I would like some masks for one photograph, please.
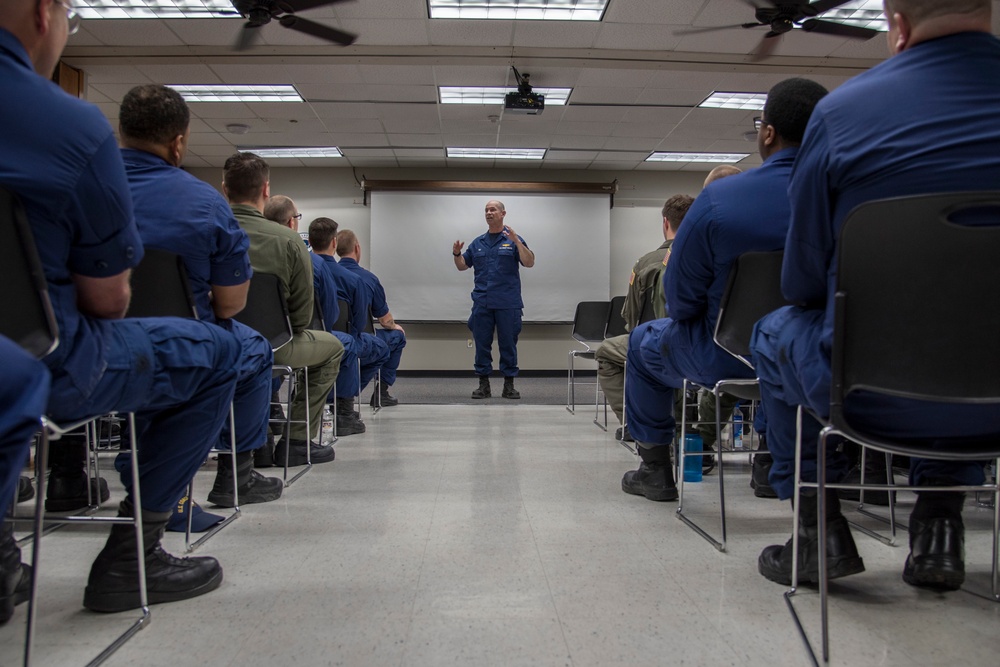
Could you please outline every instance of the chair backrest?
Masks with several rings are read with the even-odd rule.
[[[338,308],[339,312],[337,320],[332,325],[331,330],[344,333],[349,333],[350,307],[348,303],[344,300],[338,300]]]
[[[755,323],[765,315],[788,303],[781,293],[781,271],[783,251],[750,252],[740,255],[731,268],[726,288],[722,297],[714,335],[714,339],[717,344],[751,368],[749,343]]]
[[[325,318],[320,299],[314,297],[314,302],[313,317],[308,327],[311,330],[326,331]]]
[[[844,397],[853,390],[864,389],[901,397],[951,402],[1000,403],[1000,309],[994,289],[1000,288],[1000,192],[965,192],[897,198],[866,203],[852,211],[844,222],[840,235],[832,361],[833,382],[831,396],[833,404],[841,405]]]
[[[141,262],[133,271],[131,279],[132,294],[127,317],[168,317],[198,318],[196,303],[190,287],[187,271],[182,258],[178,254],[155,248],[146,248]]]
[[[371,314],[369,310],[369,316],[367,319],[367,323],[365,328],[365,332],[374,335],[375,333],[375,318]]]
[[[608,312],[605,331],[605,338],[610,338],[628,333],[622,312],[626,297],[624,296],[617,296],[612,298]]]
[[[250,282],[246,306],[234,319],[257,331],[269,341],[273,350],[277,350],[291,340],[293,332],[283,287],[279,278],[272,274],[254,272]]]
[[[611,304],[607,301],[586,301],[578,303],[574,318],[572,337],[581,342],[599,342],[603,341],[608,318],[608,310]]]
[[[3,286],[0,290],[0,333],[19,345],[36,358],[42,358],[58,345],[58,329],[47,290],[47,283],[30,227],[22,205],[16,195],[0,187],[0,278]]]

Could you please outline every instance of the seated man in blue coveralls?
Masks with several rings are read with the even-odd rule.
[[[376,385],[370,404],[374,407],[389,407],[398,405],[398,400],[389,394],[389,388],[395,383],[403,349],[406,344],[405,331],[394,319],[388,307],[384,288],[376,275],[360,266],[361,254],[361,247],[354,232],[350,230],[342,230],[337,233],[336,253],[340,258],[340,265],[360,278],[368,289],[371,302],[371,316],[377,319],[382,328],[375,330],[375,336],[387,346],[389,353],[389,358],[379,369],[375,379]]]
[[[182,600],[214,590],[222,582],[222,568],[213,557],[178,559],[165,552],[159,543],[175,504],[219,437],[235,391],[240,345],[234,335],[211,323],[175,318],[123,319],[130,300],[129,272],[143,257],[143,246],[133,218],[132,203],[121,155],[111,127],[96,107],[66,94],[49,80],[70,32],[80,19],[71,9],[52,0],[8,0],[0,4],[0,83],[5,99],[18,101],[0,105],[0,183],[20,196],[35,235],[59,331],[59,346],[44,359],[53,379],[46,413],[58,422],[67,423],[112,411],[135,412],[142,503],[135,508],[130,478],[126,483],[126,496],[119,509],[119,516],[141,515],[144,521],[145,569],[150,603]],[[139,607],[135,530],[131,525],[116,524],[92,567],[83,601],[85,607],[105,613]]]
[[[711,183],[697,197],[678,232],[662,279],[669,317],[638,325],[629,336],[626,371],[626,418],[642,459],[639,469],[625,473],[622,480],[622,491],[656,501],[676,500],[678,496],[671,466],[670,446],[674,438],[674,391],[687,378],[708,387],[723,378],[752,378],[752,371],[712,341],[721,298],[733,263],[743,252],[780,250],[784,243],[790,214],[786,190],[799,145],[814,105],[828,92],[821,85],[803,78],[784,80],[769,91],[758,136],[758,150],[764,161],[761,167]]]
[[[186,154],[190,114],[184,99],[174,89],[156,84],[134,87],[123,99],[118,116],[123,157],[130,186],[138,229],[144,245],[174,252],[183,258],[197,307],[199,320],[212,322],[234,334],[241,342],[240,366],[234,404],[237,467],[234,471],[231,456],[219,456],[217,475],[207,500],[222,507],[234,507],[234,475],[238,483],[238,498],[241,504],[264,503],[281,497],[283,481],[262,476],[254,470],[253,451],[266,443],[273,355],[269,343],[260,333],[230,318],[244,308],[252,273],[247,252],[249,242],[246,233],[240,228],[224,198],[214,188],[179,168]],[[217,448],[228,451],[231,444],[228,419]]]
[[[991,33],[990,0],[893,0],[885,2],[891,58],[844,84],[819,104],[807,131],[789,190],[793,210],[781,278],[785,298],[798,305],[781,308],[758,322],[751,345],[760,380],[773,459],[770,481],[780,498],[790,498],[794,491],[796,406],[804,405],[822,417],[829,415],[833,313],[831,293],[836,283],[837,242],[842,222],[853,208],[870,200],[934,192],[997,189],[1000,177],[1000,42]],[[856,391],[846,398],[845,409],[861,429],[891,440],[920,442],[943,449],[956,440],[996,440],[1000,435],[1000,413],[995,406],[960,406],[878,397]],[[958,589],[964,580],[964,527],[961,516],[963,492],[919,492],[909,525],[910,552],[903,571],[903,580],[912,585],[944,590]],[[841,514],[837,490],[828,490],[828,570],[831,579],[864,571],[846,520]],[[921,486],[982,484],[982,464],[911,459],[910,482]],[[802,492],[798,531],[801,537],[799,581],[818,581],[817,498],[815,489]],[[769,579],[787,585],[791,579],[791,543],[766,547],[759,556],[759,572]],[[818,422],[807,413],[803,414],[802,477],[815,482]],[[828,449],[828,481],[839,482],[848,471],[845,456]],[[949,270],[941,265],[928,270]]]
[[[468,324],[475,343],[475,371],[479,379],[479,387],[471,393],[473,399],[491,398],[489,376],[492,371],[492,344],[495,330],[500,354],[500,370],[504,377],[503,398],[520,399],[520,394],[514,387],[514,377],[518,375],[517,356],[517,340],[521,330],[523,305],[519,269],[522,264],[527,268],[534,266],[535,257],[522,238],[504,222],[506,212],[502,201],[492,200],[485,205],[485,216],[489,231],[474,239],[463,254],[464,241],[456,240],[453,245],[454,264],[459,271],[474,268],[473,308]]]
[[[0,335],[0,365],[4,369],[0,377],[0,516],[5,516],[9,505],[17,487],[19,473],[27,460],[32,436],[40,429],[40,418],[45,409],[48,398],[50,379],[49,371],[42,362],[35,360],[11,340]],[[21,563],[19,549],[14,538],[12,523],[0,520],[0,625],[5,624],[13,614],[15,605],[27,600],[30,592],[30,567]]]
[[[322,258],[315,254],[315,249],[311,247],[310,257],[314,296],[322,311],[327,331],[339,340],[344,349],[334,390],[329,392],[326,403],[333,403],[335,397],[334,416],[337,425],[336,434],[340,436],[365,433],[366,427],[359,414],[353,410],[354,402],[360,391],[357,362],[360,356],[362,360],[362,373],[366,372],[373,355],[379,358],[373,363],[379,363],[383,356],[363,347],[360,341],[350,332],[334,331],[333,328],[340,314],[337,299],[345,300],[350,311],[349,322],[363,322],[367,312],[368,304],[360,285],[355,281],[335,275],[336,267],[327,267]],[[283,195],[272,195],[265,207],[265,217],[297,232],[297,221],[301,216],[293,200]]]

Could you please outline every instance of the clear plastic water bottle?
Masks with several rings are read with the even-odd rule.
[[[323,409],[322,420],[322,444],[327,445],[331,444],[334,438],[333,423],[333,415],[330,410],[329,405],[325,405]]]
[[[700,455],[688,455],[684,457],[683,479],[685,483],[694,482],[701,482],[703,475],[703,457]],[[703,450],[703,442],[701,436],[697,434],[686,434],[684,444],[685,452],[689,454],[692,453],[700,454]]]
[[[734,449],[739,450],[743,450],[743,414],[740,408],[738,407],[734,410],[733,417],[732,436]]]

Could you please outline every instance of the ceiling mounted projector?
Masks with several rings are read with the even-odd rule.
[[[536,115],[542,113],[544,109],[544,95],[533,93],[529,80],[530,74],[521,75],[516,68],[511,66],[518,83],[518,91],[505,94],[505,111],[513,114]]]

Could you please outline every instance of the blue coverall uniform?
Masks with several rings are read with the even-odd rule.
[[[375,318],[381,318],[389,312],[384,288],[376,275],[360,266],[352,257],[340,258],[339,265],[355,274],[368,287],[371,304],[371,316]],[[390,386],[395,383],[403,349],[407,343],[404,332],[394,329],[390,330],[378,328],[375,332],[376,337],[387,345],[389,353],[388,359],[380,368],[380,378],[385,385]]]
[[[791,497],[794,487],[795,405],[805,405],[824,418],[829,414],[830,367],[837,246],[841,223],[855,206],[871,200],[924,193],[998,188],[1000,176],[1000,42],[984,33],[963,33],[920,43],[847,82],[820,101],[811,118],[789,188],[793,208],[782,273],[782,290],[790,302],[807,305],[784,307],[762,319],[756,326],[752,347],[768,421],[768,445],[774,459],[769,481],[781,499]],[[846,398],[845,409],[859,426],[885,438],[929,442],[946,449],[948,436],[975,439],[1000,436],[1000,412],[994,407],[968,407],[877,397],[859,392]],[[981,484],[984,475],[980,464],[912,459],[911,481],[919,485],[932,478],[964,484]],[[815,482],[818,423],[806,414],[803,425],[803,479]],[[828,460],[828,481],[840,480],[848,472],[846,459],[832,451]]]
[[[109,320],[87,316],[78,311],[74,275],[97,278],[114,277],[139,263],[144,251],[133,217],[132,203],[121,156],[112,129],[96,107],[68,95],[36,73],[21,43],[7,31],[0,29],[0,80],[11,103],[0,105],[0,183],[21,197],[37,243],[59,329],[60,346],[43,360],[53,376],[46,414],[64,423],[116,410],[136,412],[143,510],[169,513],[219,437],[235,388],[240,346],[233,334],[206,322],[168,318]]]
[[[478,376],[488,376],[492,371],[492,346],[495,329],[500,353],[500,371],[504,377],[517,377],[519,370],[517,363],[517,340],[522,327],[522,313],[523,307],[519,270],[521,263],[516,244],[502,234],[487,232],[471,242],[462,255],[466,265],[474,270],[473,306],[468,325],[475,343],[475,371]]]
[[[784,244],[790,213],[786,191],[797,149],[787,148],[772,154],[761,167],[714,182],[703,190],[686,215],[671,249],[671,257],[664,272],[663,281],[669,318],[651,321],[640,325],[630,334],[626,368],[626,421],[634,438],[648,448],[669,445],[674,438],[675,420],[673,415],[674,389],[681,387],[685,378],[710,387],[723,378],[753,378],[752,371],[712,341],[721,300],[732,265],[744,252],[779,250]]]
[[[27,461],[31,441],[34,433],[40,429],[40,417],[45,411],[50,385],[50,373],[43,363],[33,358],[19,346],[7,338],[0,335],[0,367],[4,368],[0,376],[0,515],[5,514],[15,493],[19,474]]]
[[[183,259],[196,303],[199,319],[216,324],[234,334],[241,344],[236,390],[233,403],[237,452],[251,451],[265,444],[269,412],[273,355],[270,344],[260,333],[232,319],[217,320],[208,295],[213,285],[234,286],[247,282],[252,275],[248,253],[249,239],[233,216],[227,201],[211,186],[151,153],[129,149],[121,149],[132,196],[136,221],[144,246],[157,248],[175,253]],[[227,451],[230,446],[229,420],[226,420],[218,447]]]
[[[314,272],[314,283],[318,295],[323,289],[324,308],[327,302],[332,301],[335,308],[337,299],[344,301],[350,309],[348,320],[348,333],[330,331],[344,344],[346,354],[352,354],[354,360],[360,360],[360,381],[353,365],[348,366],[342,361],[342,368],[346,371],[337,376],[336,395],[342,397],[353,397],[358,395],[377,373],[381,365],[388,359],[389,353],[388,347],[373,335],[365,332],[365,328],[370,319],[370,302],[366,288],[354,274],[341,267],[334,257],[314,254],[314,270],[321,261],[321,268],[335,287],[335,296],[331,299],[328,283],[317,285]],[[327,328],[331,327],[336,319],[326,318]],[[329,400],[334,398],[332,393]]]

